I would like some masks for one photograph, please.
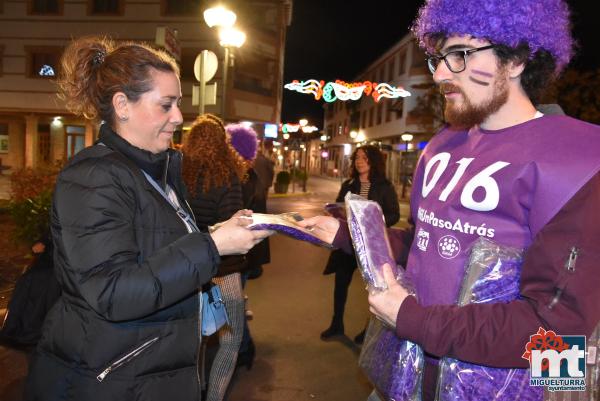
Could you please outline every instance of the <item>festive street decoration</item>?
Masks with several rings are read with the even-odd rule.
[[[300,130],[304,133],[311,133],[317,131],[318,131],[318,127],[314,126],[302,126],[301,124],[285,123],[286,124],[282,124],[281,129],[283,133],[294,133],[299,131]]]
[[[314,79],[310,79],[305,81],[294,80],[290,83],[284,85],[284,88],[301,93],[312,94],[317,101],[321,98],[327,102],[354,100],[360,99],[363,94],[367,96],[372,96],[375,101],[379,102],[381,98],[391,98],[406,97],[412,95],[402,87],[395,87],[387,83],[377,83],[369,81],[350,83],[339,80],[332,82],[318,81]]]

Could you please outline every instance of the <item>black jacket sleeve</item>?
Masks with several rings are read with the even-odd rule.
[[[378,201],[381,205],[385,220],[388,227],[392,226],[398,222],[400,218],[400,214],[398,198],[394,187],[392,183],[387,180],[382,184],[381,191],[381,195]]]

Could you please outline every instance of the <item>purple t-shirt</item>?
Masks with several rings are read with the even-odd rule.
[[[481,235],[504,245],[527,249],[538,232],[582,186],[600,170],[600,127],[563,116],[544,116],[509,128],[492,131],[477,129],[458,131],[447,128],[436,134],[424,151],[416,170],[411,200],[411,214],[416,224],[415,235],[407,266],[408,278],[414,282],[421,305],[452,304],[456,302],[467,256],[472,243]]]

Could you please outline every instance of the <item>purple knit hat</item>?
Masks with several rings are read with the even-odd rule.
[[[433,53],[432,44],[427,42],[428,35],[441,33],[446,36],[457,35],[469,35],[475,38],[486,39],[496,44],[501,44],[515,48],[521,43],[528,43],[532,56],[541,49],[548,51],[556,60],[556,72],[560,72],[568,63],[573,53],[573,40],[570,32],[569,9],[563,0],[429,0],[420,9],[418,16],[413,25],[412,30],[419,41],[420,46]]]
[[[257,153],[258,145],[257,134],[251,127],[243,124],[228,124],[225,128],[231,139],[231,144],[233,147],[242,158],[248,161],[255,159]]]

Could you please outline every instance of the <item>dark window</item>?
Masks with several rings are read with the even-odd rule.
[[[45,163],[50,163],[50,151],[51,147],[50,138],[50,124],[38,124],[38,152],[40,160]]]
[[[31,78],[39,78],[54,79],[58,76],[59,61],[62,50],[61,48],[53,47],[43,48],[37,47],[35,48],[26,48],[27,56],[27,75]]]
[[[374,107],[371,107],[369,111],[369,127],[373,126],[374,109]]]
[[[197,16],[201,10],[200,8],[201,0],[162,0],[161,5],[162,15],[180,15]]]
[[[181,53],[180,74],[182,80],[192,80],[196,82],[193,70],[195,59],[199,55],[201,50],[187,48],[183,48]]]
[[[406,50],[404,50],[400,53],[399,58],[398,71],[398,75],[403,75],[406,71]]]
[[[29,14],[40,15],[55,14],[53,15],[62,14],[62,0],[29,0],[28,5],[28,10]]]
[[[376,124],[379,125],[382,123],[382,116],[383,108],[381,103],[380,102],[377,106],[377,120]]]
[[[3,68],[4,50],[4,46],[0,45],[0,78],[3,74]]]
[[[117,15],[123,13],[121,8],[122,4],[122,0],[91,0],[89,4],[89,13],[93,15],[95,14],[106,15]]]
[[[394,76],[395,66],[396,58],[394,57],[389,61],[388,68],[388,82],[390,82],[393,80]]]
[[[389,100],[389,99],[385,102],[386,108],[386,122],[390,122],[392,118],[392,104]]]

